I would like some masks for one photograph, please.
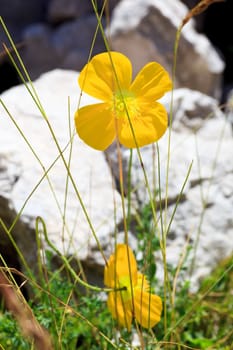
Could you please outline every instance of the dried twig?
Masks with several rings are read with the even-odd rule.
[[[41,327],[35,318],[30,308],[23,297],[19,289],[17,289],[13,283],[9,280],[5,273],[3,268],[0,268],[0,291],[2,295],[7,308],[13,314],[17,321],[25,337],[28,337],[34,341],[35,349],[40,350],[53,350],[53,349],[50,337],[48,333],[45,329]]]
[[[205,11],[211,4],[219,2],[225,2],[225,0],[201,0],[195,7],[191,9],[183,20],[182,23],[182,27],[193,17],[198,15]]]

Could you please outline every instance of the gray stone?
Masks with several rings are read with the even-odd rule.
[[[39,0],[35,1],[27,0],[22,1],[20,0],[1,0],[1,12],[0,14],[8,28],[9,31],[13,37],[16,43],[21,42],[22,38],[21,34],[23,29],[28,25],[32,24],[34,22],[39,22],[45,19],[45,6],[46,0]],[[4,36],[4,40],[5,37],[1,28],[0,35],[1,43]]]
[[[149,61],[157,61],[167,68],[167,70],[171,72],[174,59],[174,45],[177,29],[183,19],[188,12],[188,8],[178,0],[169,0],[165,2],[162,0],[122,0],[114,10],[111,22],[108,31],[113,49],[125,53],[132,61],[136,73],[144,65]],[[216,98],[220,97],[222,73],[224,68],[224,63],[216,51],[208,40],[204,35],[198,34],[194,28],[194,22],[191,20],[183,29],[181,35],[177,59],[176,78],[176,87],[186,87],[203,92]]]
[[[48,18],[49,22],[56,23],[67,21],[78,18],[86,16],[94,13],[93,5],[91,0],[86,1],[80,0],[51,0],[48,5]],[[106,5],[106,10],[111,12],[116,5],[119,0],[109,0],[107,3],[103,0],[96,1],[98,13],[100,13],[105,2]]]
[[[25,4],[15,0],[11,0],[13,10],[11,15],[5,4],[5,15],[8,28],[19,49],[22,58],[32,79],[36,79],[43,72],[58,68],[81,70],[88,58],[97,24],[91,1],[59,0],[53,0],[49,2],[40,1],[36,4],[26,3],[30,10],[25,10]],[[171,72],[173,61],[173,52],[176,30],[189,9],[178,0],[170,0],[165,2],[161,0],[125,0],[121,1],[111,0],[109,4],[110,17],[108,18],[104,12],[102,23],[105,28],[107,20],[111,23],[108,30],[112,49],[123,52],[132,60],[135,74],[145,64],[149,61],[158,61]],[[221,81],[224,64],[215,50],[205,36],[197,33],[194,28],[194,21],[190,21],[183,29],[178,52],[176,82],[176,87],[188,87],[219,98],[221,93]],[[99,31],[92,55],[106,50],[103,40]],[[100,10],[103,5],[103,0],[98,0],[97,5]],[[1,41],[7,42],[5,34]],[[30,12],[31,18],[27,17]]]
[[[24,31],[24,36],[25,46],[22,52],[22,59],[29,72],[31,78],[34,79],[44,72],[56,68],[70,69],[80,71],[87,62],[95,31],[96,31],[97,21],[95,15],[90,15],[90,16],[67,22],[55,29],[52,29],[48,24],[36,24],[29,27]],[[100,32],[97,36],[92,54],[93,55],[105,50],[104,44]]]
[[[86,1],[80,0],[50,0],[52,1],[41,0],[35,1],[3,0],[1,3],[1,15],[17,47],[32,80],[36,79],[41,74],[47,71],[57,68],[71,69],[80,71],[88,59],[97,27],[97,22],[93,7],[91,0]],[[112,11],[118,0],[109,0],[108,3],[103,0],[99,0],[96,2],[99,14],[104,4],[106,5],[102,18],[102,23],[105,27],[106,18],[110,20]],[[100,31],[99,30],[94,45],[92,55],[106,50]],[[0,30],[0,41],[5,43],[11,47],[4,30]],[[0,64],[7,60],[7,55],[0,54]],[[6,83],[5,90],[8,86]]]
[[[48,9],[48,18],[49,22],[56,23],[67,21],[84,16],[88,14],[93,12],[93,7],[91,1],[75,0],[52,0],[49,2]]]

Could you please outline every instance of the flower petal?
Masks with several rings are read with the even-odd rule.
[[[137,287],[138,289],[138,285],[140,290],[147,291],[149,290],[150,286],[145,275],[139,272],[138,271],[137,278]]]
[[[135,317],[138,323],[145,328],[151,328],[160,321],[162,309],[162,302],[160,297],[154,294],[151,294],[137,288],[134,292],[134,307]]]
[[[167,129],[168,121],[167,112],[165,108],[160,103],[156,102],[155,103],[141,104],[140,107],[140,114],[134,118],[135,117],[131,117],[131,121],[135,136],[139,147],[144,146],[159,140],[163,135]],[[118,124],[118,136],[120,143],[126,147],[131,148],[136,148],[136,145],[128,119],[124,118],[117,120]]]
[[[120,292],[110,292],[108,298],[107,304],[110,311],[114,319],[116,319],[119,324],[120,325],[125,327],[129,330],[130,330],[132,322],[132,309],[131,302],[125,302],[123,304],[120,294]]]
[[[110,256],[109,261],[108,259],[108,264],[105,268],[104,273],[104,281],[105,285],[112,288],[116,288],[118,282],[121,277],[128,276],[132,278],[132,286],[136,285],[137,279],[137,265],[136,260],[132,251],[130,247],[125,244],[118,244],[116,248],[116,252]]]
[[[116,52],[106,52],[97,55],[92,58],[89,63],[85,65],[80,74],[78,80],[81,89],[85,92],[94,97],[103,101],[106,101],[112,98],[112,96],[115,90],[123,89],[129,89],[131,83],[132,77],[132,66],[130,60],[124,55],[120,53]],[[115,73],[118,79],[116,81]]]
[[[75,116],[75,124],[77,132],[80,138],[87,144],[93,148],[99,150],[105,150],[113,141],[115,137],[115,126],[114,119],[108,105],[104,103],[99,104],[95,104],[86,106],[81,108],[76,111]]]
[[[150,62],[143,67],[139,72],[136,77],[131,86],[130,89],[137,97],[142,97],[148,100],[148,99],[154,101],[162,97],[167,91],[171,90],[172,84],[168,72],[159,64],[155,62]]]

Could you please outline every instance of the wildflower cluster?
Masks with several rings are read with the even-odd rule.
[[[102,101],[92,105],[88,105],[78,109],[75,114],[75,124],[78,135],[88,145],[97,150],[104,150],[112,144],[115,139],[125,147],[134,148],[144,146],[159,140],[166,131],[168,123],[167,113],[163,105],[156,101],[170,90],[172,85],[168,74],[160,64],[153,62],[146,64],[132,82],[132,66],[130,60],[123,54],[116,52],[106,52],[94,56],[81,72],[78,80],[81,90]],[[145,275],[137,271],[137,264],[132,251],[127,244],[117,244],[115,253],[111,255],[104,270],[104,284],[113,290],[109,292],[107,305],[113,317],[117,320],[118,324],[130,330],[132,322],[135,318],[137,323],[146,328],[151,328],[161,320],[162,302],[159,296],[150,293],[150,287]]]

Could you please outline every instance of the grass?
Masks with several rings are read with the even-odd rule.
[[[53,340],[54,349],[94,349],[114,349],[115,347],[104,338],[113,339],[118,349],[128,349],[131,342],[132,334],[124,329],[120,335],[115,334],[117,327],[106,307],[106,302],[97,292],[89,295],[83,295],[78,292],[78,288],[73,283],[60,269],[55,271],[50,267],[51,252],[48,252],[47,280],[46,294],[35,286],[34,293],[34,300],[32,297],[28,302],[38,322],[47,329]],[[232,328],[233,318],[233,273],[232,268],[233,256],[220,263],[216,269],[208,278],[204,279],[198,292],[190,295],[188,281],[179,284],[176,295],[175,311],[168,302],[167,308],[169,324],[173,324],[171,319],[182,320],[171,332],[169,338],[169,349],[208,349],[231,350],[233,343],[233,332]],[[2,349],[14,349],[25,350],[33,348],[33,342],[23,336],[17,322],[12,314],[4,309],[2,304],[0,316],[0,344]],[[148,332],[144,331],[144,337],[145,349],[152,350],[155,346]],[[156,327],[156,339],[164,339],[163,319]],[[164,349],[166,343],[161,341],[159,348]],[[140,349],[140,345],[136,345],[134,349]],[[160,295],[164,292],[161,286]],[[139,246],[143,243],[140,239]],[[158,281],[153,280],[153,285]],[[145,224],[148,222],[145,216]]]
[[[136,215],[131,209],[130,194],[130,166],[128,177],[128,213],[124,212],[124,225],[126,242],[128,227],[133,227],[137,238],[137,248],[135,252],[139,269],[146,274],[152,287],[165,303],[161,322],[150,330],[142,329],[135,323],[131,331],[121,328],[115,322],[106,306],[106,295],[98,285],[92,287],[78,275],[72,266],[70,257],[63,256],[47,238],[46,225],[42,218],[37,218],[36,225],[38,251],[41,250],[38,261],[39,276],[35,276],[22,255],[11,234],[12,229],[22,214],[23,208],[9,229],[1,219],[1,225],[13,244],[20,260],[25,269],[24,273],[9,268],[1,255],[2,266],[0,270],[2,277],[0,284],[2,295],[0,314],[0,349],[14,350],[43,349],[69,350],[78,349],[123,349],[152,350],[165,349],[170,350],[188,349],[233,350],[233,270],[233,257],[226,258],[207,279],[203,280],[199,290],[194,294],[190,292],[190,281],[181,277],[185,269],[184,260],[177,266],[169,266],[166,261],[166,239],[170,225],[167,210],[168,202],[161,204],[164,209],[164,220],[161,224],[162,232],[159,232],[157,217],[160,208],[156,208],[141,157],[140,149],[136,150],[141,163],[150,200]],[[9,50],[5,47],[7,53],[38,109],[47,124],[67,171],[67,178],[69,178],[88,221],[88,215],[67,163],[41,103],[14,44],[2,20],[2,25],[8,36],[18,61],[14,59]],[[161,286],[156,277],[156,261],[151,259],[152,254],[161,251],[164,265],[164,282]],[[178,30],[174,53],[174,61],[176,64],[176,55],[182,26],[193,16],[205,8],[198,7],[190,12]],[[30,285],[30,292],[26,301],[15,281],[15,275],[21,275],[22,285]],[[102,34],[108,51],[109,46],[101,24],[102,10],[99,14],[93,0],[92,2],[98,21],[98,27]],[[44,234],[50,250],[44,251],[40,245],[40,234]],[[28,144],[26,137],[20,130],[14,117],[9,115],[21,135]],[[53,260],[54,254],[60,257],[60,265],[55,267]],[[123,208],[125,208],[124,187],[120,180]],[[49,181],[49,173],[45,171],[38,155],[34,155],[44,170],[44,175]],[[159,203],[160,182],[158,181],[156,193]],[[167,164],[167,182],[169,175],[169,154]],[[95,232],[91,222],[88,223],[95,238]],[[85,288],[86,294],[80,288],[80,283]],[[169,124],[172,125],[172,107]],[[175,75],[175,64],[173,65],[173,80]],[[172,152],[169,141],[168,153]],[[169,136],[172,132],[172,127],[169,127]],[[33,195],[33,191],[31,196],[25,200],[25,204]],[[212,1],[202,1],[208,5]],[[31,152],[35,153],[29,142]],[[103,248],[97,246],[101,253]],[[78,263],[81,271],[81,262]],[[47,340],[51,337],[51,343]],[[184,185],[188,179],[187,175]]]

